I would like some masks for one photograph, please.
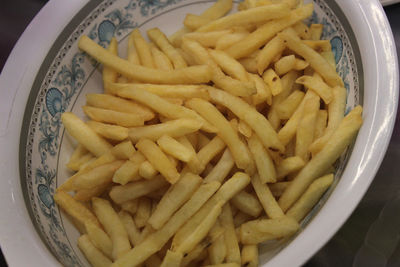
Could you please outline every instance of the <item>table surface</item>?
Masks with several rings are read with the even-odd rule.
[[[314,256],[303,266],[310,267],[351,266],[355,267],[370,266],[378,267],[382,266],[400,266],[400,184],[396,170],[396,165],[400,160],[400,116],[398,116],[392,138],[386,155],[375,179],[361,202],[348,220],[330,241]],[[8,56],[16,42],[28,24],[47,1],[43,0],[14,0],[12,1],[2,1],[0,12],[0,58],[0,72]],[[400,3],[385,8],[395,38],[398,56],[400,54]],[[5,266],[3,257],[0,252],[0,266]]]

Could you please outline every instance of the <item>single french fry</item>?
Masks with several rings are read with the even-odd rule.
[[[241,225],[240,229],[240,233],[241,243],[245,245],[254,245],[265,241],[284,237],[289,236],[295,233],[299,229],[299,225],[294,219],[290,217],[285,216],[275,219],[261,219],[247,222]]]
[[[149,43],[144,39],[140,32],[138,28],[135,28],[132,32],[131,34],[133,38],[133,40],[138,56],[140,60],[141,65],[150,68],[155,68],[155,62],[154,62]]]
[[[253,32],[243,39],[225,50],[228,54],[237,59],[247,56],[253,52],[258,49],[279,32],[288,27],[308,17],[312,14],[313,10],[313,4],[308,4],[291,11],[287,17],[272,20],[266,23],[262,26],[258,28]]]
[[[295,32],[301,39],[306,40],[310,39],[311,36],[309,28],[306,24],[302,22],[295,23],[292,27]]]
[[[232,0],[218,0],[210,7],[201,14],[201,16],[213,20],[217,19],[223,16],[231,10],[232,6]]]
[[[121,112],[126,113],[131,113],[142,116],[145,121],[149,120],[154,118],[154,112],[148,108],[142,105],[135,102],[118,97],[110,95],[100,94],[86,94],[86,104],[90,106],[99,108],[112,110]],[[114,92],[113,86],[114,82],[109,85],[109,91]]]
[[[105,230],[111,238],[113,244],[112,249],[112,257],[114,261],[119,258],[128,251],[129,251],[131,247],[129,241],[128,235],[121,221],[109,202],[107,200],[99,198],[92,198],[92,206],[95,213],[97,217],[102,224]]]
[[[262,211],[262,207],[259,202],[258,199],[251,194],[246,192],[247,191],[241,191],[232,198],[230,202],[237,208],[241,211],[250,215],[254,217],[258,217]]]
[[[187,148],[176,140],[171,137],[167,135],[163,135],[160,139],[157,140],[157,143],[162,150],[166,153],[184,162],[188,162],[195,156],[195,152],[194,151]]]
[[[118,112],[120,111],[109,110],[87,106],[83,106],[82,108],[85,114],[93,120],[99,122],[115,124],[125,127],[129,127],[140,126],[144,125],[143,117],[139,115],[128,113]]]
[[[290,71],[290,70],[295,68],[296,60],[295,56],[293,55],[288,55],[290,56],[285,56],[279,59],[274,65],[275,72],[280,76]]]
[[[232,32],[231,30],[221,30],[221,31],[201,32],[194,32],[186,34],[185,37],[196,41],[205,47],[210,47],[215,48],[221,37]]]
[[[270,68],[263,74],[263,79],[269,87],[273,96],[275,96],[281,93],[282,91],[283,90],[281,81],[279,77],[275,72],[274,70]]]
[[[109,258],[111,259],[112,257],[112,242],[108,235],[98,226],[92,223],[86,222],[85,223],[85,228],[90,241],[97,248],[105,255]]]
[[[264,71],[266,69],[267,69],[270,64],[275,57],[283,52],[285,48],[284,40],[277,36],[268,42],[257,56],[256,58],[257,66],[258,73],[261,75]]]
[[[235,43],[241,40],[249,34],[249,32],[247,31],[236,31],[234,32],[225,34],[220,36],[220,37],[216,43],[215,48],[217,50],[224,50],[231,46]]]
[[[152,203],[150,199],[146,197],[142,197],[139,199],[138,208],[134,216],[134,220],[135,224],[139,229],[143,227],[147,224],[147,221],[151,215],[151,207]]]
[[[124,140],[128,138],[128,129],[124,127],[115,125],[106,124],[94,121],[89,121],[88,120],[87,125],[98,134],[108,139],[119,141],[120,141]]]
[[[191,119],[179,119],[175,120],[168,121],[164,123],[139,127],[129,128],[129,138],[135,143],[140,139],[147,138],[155,141],[164,135],[168,135],[174,138],[186,135],[187,134],[192,133],[196,131],[202,127],[202,123],[197,120]]]
[[[170,188],[157,205],[156,209],[147,222],[155,229],[160,229],[168,220],[173,214],[177,210],[184,204],[197,189],[202,181],[200,176],[189,173],[187,173],[175,184]]]
[[[343,118],[346,104],[346,97],[347,93],[345,87],[336,87],[332,88],[333,98],[331,102],[328,106],[328,123],[323,135],[312,143],[309,148],[313,155],[317,153],[321,150],[331,137],[334,131],[336,130]]]
[[[230,109],[237,116],[246,123],[253,129],[260,139],[260,140],[266,148],[273,148],[283,152],[284,147],[280,141],[279,142],[278,136],[266,118],[241,99],[237,97],[231,95],[223,91],[215,89],[209,88],[208,90],[212,101],[216,103],[224,106]]]
[[[189,100],[186,104],[187,106],[193,109],[201,115],[214,126],[218,128],[218,135],[220,136],[230,149],[233,157],[238,167],[243,169],[247,169],[251,162],[251,158],[248,152],[245,148],[245,144],[240,140],[237,134],[226,119],[218,110],[215,106],[201,99],[196,98]]]
[[[304,107],[303,111],[303,115],[301,120],[297,128],[296,137],[295,155],[300,157],[306,162],[310,159],[309,147],[312,143],[314,139],[315,125],[318,112],[320,105],[320,101],[319,97],[315,97],[317,98],[312,98],[307,100]]]
[[[166,256],[164,258],[160,267],[180,267],[183,256],[183,254],[178,252],[170,251],[172,250],[167,250]]]
[[[82,159],[82,157],[86,156],[89,152],[82,144],[78,144],[75,148],[74,151],[69,159],[68,163],[65,165],[69,168],[73,170],[79,170],[80,165],[82,165],[81,161]]]
[[[226,250],[225,239],[224,235],[220,235],[215,241],[211,243],[207,250],[209,255],[210,263],[215,264],[219,264],[223,262],[226,256]],[[209,235],[214,235],[220,231],[224,231],[221,226],[219,221],[218,219],[210,230]]]
[[[113,147],[110,152],[116,157],[116,159],[126,160],[131,158],[134,154],[136,151],[131,141],[128,140],[120,143]]]
[[[221,183],[215,182],[210,182],[199,187],[199,188],[193,195],[188,202],[178,210],[162,228],[149,235],[144,241],[127,253],[121,258],[114,262],[114,266],[120,267],[125,266],[137,265],[145,261],[149,257],[161,249],[186,221],[195,214],[219,187]]]
[[[323,24],[311,24],[309,28],[310,30],[310,39],[313,40],[320,40],[321,38],[322,33],[323,29]]]
[[[136,145],[139,151],[143,153],[143,154],[152,165],[157,170],[164,176],[167,181],[173,184],[179,179],[180,175],[177,171],[175,167],[168,158],[156,144],[152,141],[148,139],[141,139]]]
[[[250,177],[246,174],[241,172],[237,172],[229,179],[225,182],[214,196],[192,217],[188,220],[184,226],[180,228],[178,232],[175,235],[171,247],[173,248],[179,246],[188,235],[203,219],[209,212],[213,207],[219,203],[223,205],[239,192],[243,190],[250,182]]]
[[[113,82],[117,82],[118,77],[118,73],[114,70],[111,68],[105,66],[103,69],[102,74],[104,91],[107,95],[109,93],[108,90],[108,83]],[[108,49],[109,52],[115,55],[118,55],[118,43],[114,36],[111,40],[109,45],[107,49]]]
[[[279,206],[277,202],[271,192],[267,184],[263,184],[260,179],[259,175],[255,174],[251,179],[252,184],[258,198],[268,217],[274,219],[279,218],[284,216],[284,214],[282,210]]]
[[[329,174],[324,176],[317,179],[313,182],[311,184],[305,192],[295,204],[287,211],[286,215],[293,218],[299,222],[308,214],[324,193],[330,186],[333,182],[334,176],[333,174]]]
[[[211,72],[209,66],[194,66],[170,71],[166,71],[148,68],[131,63],[114,55],[103,48],[86,36],[82,36],[78,45],[80,49],[86,52],[101,63],[114,69],[119,73],[127,77],[132,79],[150,83],[177,84],[193,84],[207,82],[211,79]]]
[[[276,172],[275,167],[269,154],[264,147],[256,135],[252,135],[248,140],[248,145],[249,149],[253,156],[254,161],[255,161],[260,179],[263,184],[268,183],[272,183],[276,182],[277,176]]]
[[[332,52],[332,48],[329,40],[303,40],[302,42],[314,50],[319,53],[324,52]]]
[[[226,262],[234,262],[240,264],[241,260],[241,258],[239,246],[237,237],[235,233],[235,228],[232,213],[231,208],[229,203],[226,203],[223,207],[222,212],[220,216],[220,221],[221,225],[225,230],[224,235],[226,250]]]
[[[301,40],[296,36],[294,36],[287,32],[283,32],[278,34],[281,38],[285,40],[287,47],[305,59],[316,72],[319,73],[329,86],[343,86],[343,82],[340,76],[336,72],[335,68],[334,68],[319,54],[311,48],[305,44],[301,42]]]
[[[98,157],[106,153],[111,149],[112,145],[110,144],[104,139],[97,134],[79,118],[74,114],[70,112],[64,112],[61,117],[63,125],[69,134],[73,137],[88,150],[96,156]]]
[[[245,245],[242,247],[241,256],[241,262],[242,266],[251,267],[258,267],[258,262],[259,264],[258,257],[258,246],[256,245]]]
[[[335,57],[335,56],[332,51],[324,51],[320,52],[320,55],[334,68],[336,68],[336,64],[337,64]]]
[[[82,236],[78,238],[78,246],[92,266],[97,267],[108,267],[112,264],[111,260],[106,257],[102,252],[93,245],[88,236],[89,235],[82,235]]]
[[[204,239],[191,251],[183,258],[181,262],[181,266],[183,267],[190,266],[188,265],[195,262],[199,262],[205,259],[208,255],[207,249],[205,249],[211,245],[213,241],[209,238],[211,236],[210,235]]]
[[[138,65],[140,65],[140,61],[138,53],[135,46],[134,39],[134,34],[135,33],[131,32],[128,38],[128,41],[127,60],[132,63]]]
[[[168,182],[166,182],[165,178],[160,175],[150,180],[145,180],[134,182],[124,185],[118,185],[113,187],[110,192],[110,197],[115,203],[120,204],[129,200],[133,200],[142,196],[144,196],[149,193],[168,185]]]
[[[244,136],[248,138],[250,138],[252,135],[252,131],[250,127],[250,126],[247,125],[244,121],[240,120],[238,123],[237,128],[238,128],[238,132],[239,132]]]
[[[115,83],[110,85],[111,90],[116,93],[122,88],[132,88],[133,92],[137,88],[144,90],[157,95],[164,98],[168,97],[169,98],[179,98],[188,99],[196,97],[201,98],[208,100],[209,98],[208,94],[206,90],[203,86],[197,85],[170,85],[148,84],[135,83],[127,84],[121,84]]]
[[[269,187],[272,194],[275,198],[279,198],[283,193],[286,189],[290,183],[291,182],[276,182],[278,183],[270,184],[269,183]]]
[[[86,223],[90,223],[95,224],[95,225],[100,227],[100,224],[95,215],[81,203],[77,201],[71,196],[67,193],[63,191],[60,191],[55,193],[53,197],[55,202],[67,213],[76,220],[83,225]]]
[[[277,5],[272,5],[260,7],[255,9],[251,9],[231,14],[209,23],[196,30],[200,32],[205,32],[219,30],[228,29],[237,26],[246,26],[250,24],[256,24],[263,23],[269,20],[281,18],[289,15],[289,8],[284,4],[275,4]]]
[[[250,73],[257,74],[257,63],[255,59],[255,58],[248,56],[250,57],[245,57],[238,60],[243,66],[246,70],[246,71]]]
[[[279,204],[284,211],[287,211],[313,181],[325,172],[326,169],[335,162],[354,138],[362,124],[362,118],[361,116],[362,110],[361,106],[357,106],[346,116],[344,117],[339,126],[334,132],[329,140],[320,152],[313,157],[309,162],[298,174],[279,199]]]
[[[178,30],[174,33],[168,37],[169,41],[176,47],[180,47],[181,45],[182,37],[188,33],[192,32],[191,31],[190,29],[184,26]],[[187,63],[189,62],[185,59],[185,60]]]
[[[209,49],[209,53],[213,60],[221,67],[223,71],[232,77],[244,82],[248,82],[248,74],[242,65],[237,61],[228,55],[224,52],[219,50],[215,50]]]
[[[178,69],[187,67],[187,65],[185,61],[172,45],[169,41],[165,34],[161,32],[158,28],[152,28],[154,29],[147,30],[147,34],[152,41],[164,52],[171,61],[173,64],[175,69]]]
[[[169,58],[152,43],[151,42],[150,47],[153,56],[155,67],[161,70],[167,70],[165,71],[173,70],[174,68]]]
[[[92,169],[77,176],[74,182],[74,189],[89,189],[106,184],[111,184],[113,176],[116,170],[120,168],[125,161],[118,160],[111,163],[105,164]]]
[[[117,170],[115,172],[112,178],[113,183],[118,183],[122,185],[125,185],[126,183],[140,179],[140,177],[138,176],[140,165],[146,160],[142,153],[138,152],[135,152],[133,156],[130,159],[123,163],[123,165]]]
[[[305,161],[300,157],[298,156],[294,156],[292,157],[288,157],[283,160],[276,168],[277,174],[277,180],[281,180],[286,176],[291,173],[293,173],[301,169],[305,165]]]
[[[314,141],[321,137],[323,135],[327,125],[328,114],[327,110],[319,110],[317,115],[315,129],[314,137]]]
[[[297,90],[293,92],[283,101],[280,104],[276,109],[276,111],[278,115],[281,120],[286,120],[290,118],[296,110],[302,101],[304,97],[305,93],[301,91]]]
[[[153,167],[150,162],[146,160],[140,164],[138,172],[140,177],[142,177],[146,179],[151,179],[155,177],[159,172]]]
[[[298,71],[305,70],[309,65],[310,64],[306,61],[296,58],[295,60],[295,64],[293,68],[293,69]]]
[[[222,183],[223,181],[227,176],[233,167],[234,165],[234,161],[232,156],[231,153],[227,147],[222,155],[220,159],[208,175],[204,178],[204,182],[217,181]]]
[[[105,192],[110,188],[110,184],[102,184],[104,185],[97,186],[93,188],[88,189],[84,189],[76,191],[74,196],[73,197],[75,200],[83,202],[87,202],[91,200],[93,197],[97,197],[101,195]]]
[[[302,76],[296,80],[296,83],[302,84],[303,85],[309,89],[313,90],[316,93],[323,99],[326,104],[330,103],[333,97],[331,88],[321,80],[315,77],[307,76]]]

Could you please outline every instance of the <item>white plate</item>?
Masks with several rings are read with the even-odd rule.
[[[324,206],[310,223],[297,237],[276,256],[268,262],[268,266],[294,266],[303,263],[325,243],[343,223],[357,204],[373,179],[385,152],[393,127],[397,104],[398,68],[395,48],[388,23],[378,1],[357,1],[339,0],[338,4],[345,14],[357,40],[362,59],[363,78],[364,100],[364,124],[359,134],[351,157],[340,181]],[[28,96],[41,65],[57,38],[75,14],[85,5],[86,1],[75,0],[67,3],[60,1],[50,1],[32,22],[16,45],[6,64],[0,77],[1,120],[0,125],[0,167],[2,174],[2,186],[0,190],[0,244],[10,266],[53,266],[58,263],[41,241],[28,215],[29,210],[35,221],[43,222],[43,214],[33,208],[38,200],[35,194],[31,200],[27,197],[29,209],[27,210],[24,201],[21,186],[29,188],[29,184],[38,185],[30,180],[20,182],[20,168],[19,160],[23,159],[29,151],[28,147],[19,147],[20,136],[25,107],[32,107],[33,102],[28,102]],[[56,242],[56,247],[67,254],[72,252],[68,243],[57,242],[53,239],[50,243]],[[167,27],[171,20],[154,19],[147,27],[159,25]],[[48,224],[37,224],[39,232],[48,230]],[[38,153],[30,158],[36,163],[41,160]],[[181,0],[167,0],[178,5]],[[156,1],[152,2],[162,4],[168,1]],[[98,2],[90,2],[90,5],[97,6]],[[57,236],[63,239],[61,230]],[[68,235],[75,235],[67,229]],[[25,129],[31,126],[24,124]]]

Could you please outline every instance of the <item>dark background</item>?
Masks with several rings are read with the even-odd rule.
[[[344,225],[330,241],[311,259],[304,265],[308,267],[321,267],[352,266],[356,267],[367,266],[383,266],[391,267],[400,266],[400,204],[400,177],[396,168],[400,161],[400,119],[398,115],[392,138],[386,156],[376,177],[362,201]],[[20,36],[29,23],[47,1],[43,0],[7,0],[1,2],[0,15],[0,71],[1,71],[10,52]],[[385,8],[395,39],[398,53],[400,56],[400,3]],[[4,259],[0,252],[0,266],[6,266]],[[391,208],[395,212],[388,212]]]

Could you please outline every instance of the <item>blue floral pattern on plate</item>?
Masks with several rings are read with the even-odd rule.
[[[30,120],[26,153],[26,180],[31,207],[34,217],[34,222],[40,230],[41,235],[53,253],[64,266],[83,266],[86,262],[76,248],[75,241],[70,242],[61,214],[52,197],[57,184],[58,165],[62,139],[64,132],[60,117],[63,112],[71,110],[89,78],[97,66],[95,62],[77,49],[77,39],[82,34],[86,34],[105,48],[112,37],[116,36],[118,40],[124,39],[133,28],[137,27],[144,21],[150,20],[162,12],[193,2],[199,2],[203,1],[177,0],[122,0],[117,2],[113,0],[106,0],[97,5],[76,28],[55,57],[43,80],[34,104],[33,112]],[[323,38],[330,40],[334,51],[338,71],[344,81],[348,92],[352,96],[348,106],[353,106],[358,103],[358,76],[351,45],[338,19],[324,2],[320,0],[316,0],[316,10],[310,22],[325,24]],[[34,155],[40,155],[37,159]],[[338,29],[341,35],[337,34]]]

